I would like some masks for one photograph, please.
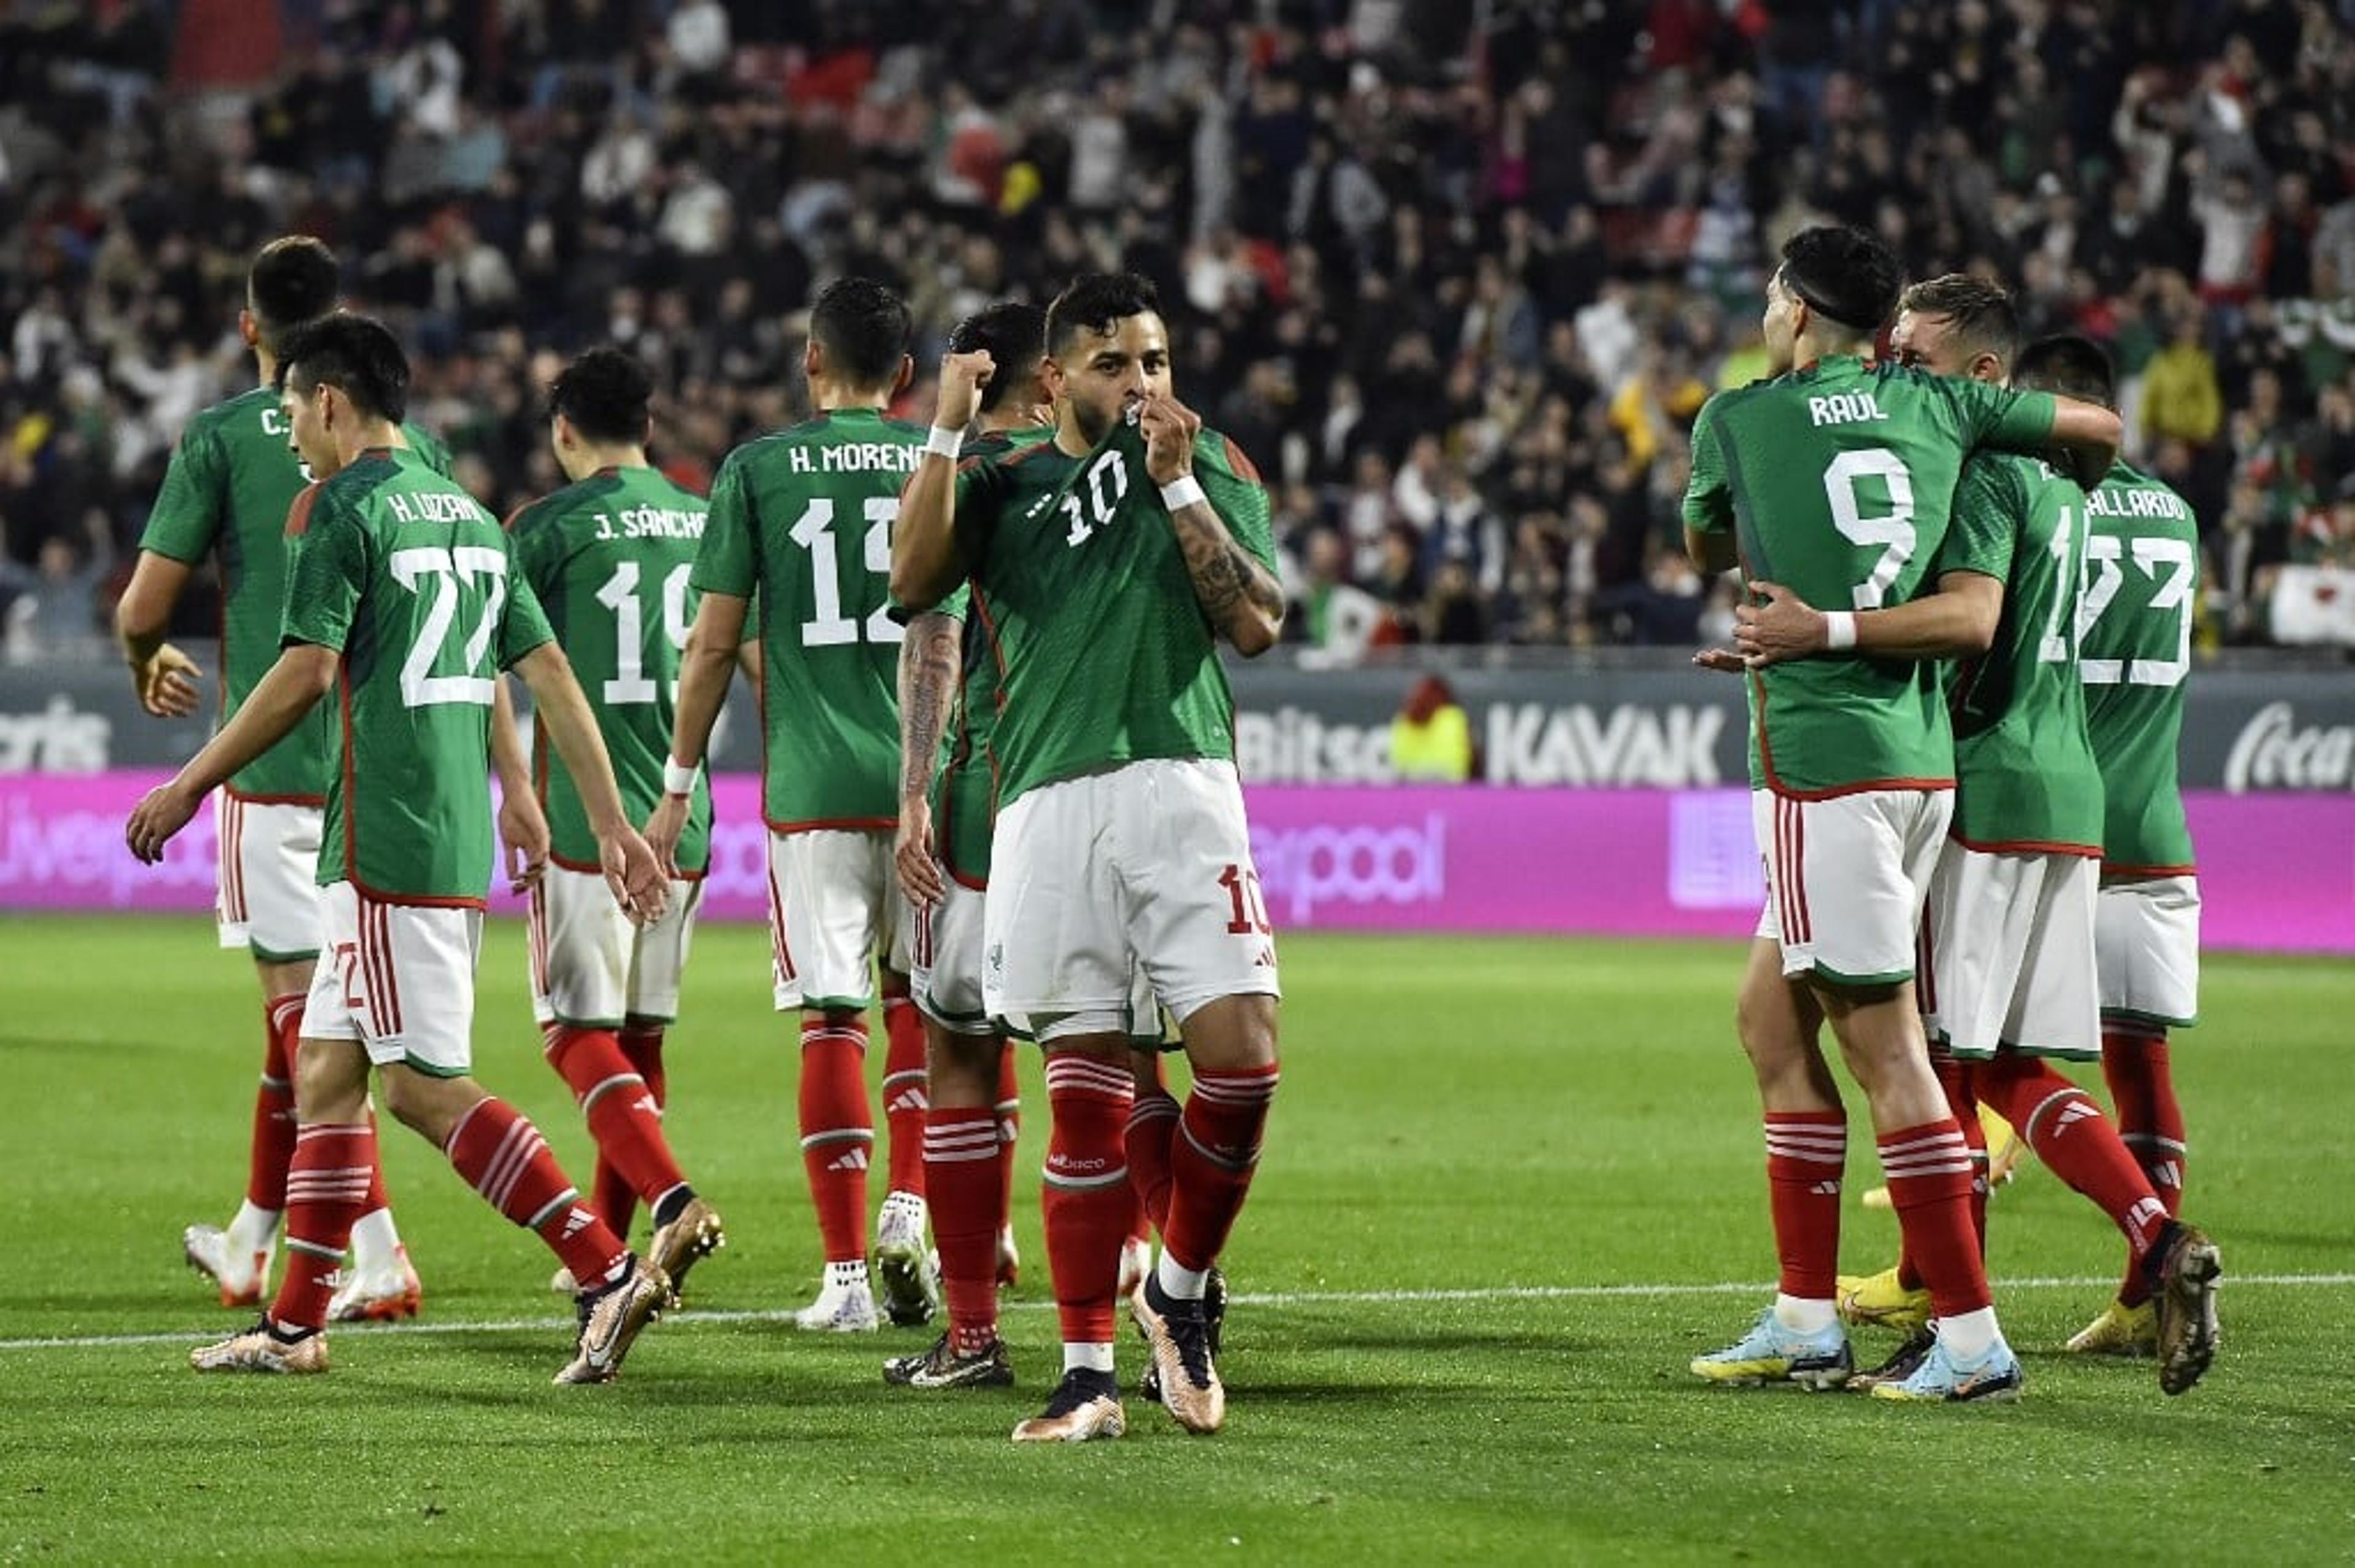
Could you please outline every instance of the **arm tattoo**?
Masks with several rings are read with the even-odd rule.
[[[947,720],[949,706],[961,680],[962,623],[954,617],[928,612],[916,617],[903,640],[898,681],[900,708],[900,795],[903,799],[926,793],[932,777]]]
[[[1199,602],[1214,628],[1231,636],[1238,618],[1252,615],[1280,622],[1284,608],[1283,591],[1273,573],[1232,538],[1214,508],[1205,502],[1196,502],[1169,514]]]

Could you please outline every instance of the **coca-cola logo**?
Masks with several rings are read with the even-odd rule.
[[[2355,726],[2298,726],[2293,706],[2287,701],[2275,701],[2261,708],[2246,723],[2229,752],[2224,785],[2229,793],[2239,794],[2257,790],[2345,790],[2355,781]]]

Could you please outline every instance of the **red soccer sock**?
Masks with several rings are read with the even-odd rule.
[[[996,1094],[996,1114],[1002,1157],[1000,1162],[1001,1181],[1005,1196],[1003,1211],[1010,1216],[1012,1186],[1015,1171],[1015,1153],[1021,1121],[1018,1081],[1014,1051],[1001,1048],[999,1082]]]
[[[1183,1108],[1168,1092],[1157,1059],[1154,1070],[1156,1083],[1150,1091],[1138,1094],[1129,1116],[1124,1139],[1126,1159],[1140,1216],[1129,1233],[1149,1237],[1152,1232],[1167,1231],[1174,1175],[1173,1159]]]
[[[662,1057],[666,1028],[660,1023],[626,1022],[618,1038],[622,1054],[645,1083],[658,1112],[666,1108],[666,1084]],[[639,1196],[625,1175],[600,1152],[592,1177],[592,1207],[617,1234],[626,1237]]]
[[[997,1336],[996,1240],[1007,1216],[1000,1168],[1006,1161],[994,1112],[984,1107],[932,1108],[927,1115],[924,1136],[925,1175],[934,1241],[938,1250],[954,1349],[964,1355],[985,1349]]]
[[[1966,1138],[1956,1123],[1950,1117],[1883,1135],[1878,1140],[1879,1154],[1906,1251],[1932,1295],[1934,1313],[1942,1317],[1954,1317],[1991,1306],[1991,1296],[1970,1215],[1972,1168]]]
[[[666,1080],[663,1056],[666,1030],[664,1024],[651,1022],[627,1022],[619,1036],[619,1042],[624,1057],[644,1080],[658,1108],[667,1108]]]
[[[247,1201],[257,1209],[275,1212],[285,1209],[288,1173],[296,1141],[293,1067],[306,998],[300,994],[275,997],[265,1003],[265,1058],[257,1092],[250,1143]]]
[[[925,1196],[927,1110],[929,1106],[926,1040],[922,1017],[908,995],[906,979],[887,975],[881,996],[887,1046],[882,1093],[886,1127],[889,1189]]]
[[[370,1174],[377,1164],[376,1136],[371,1125],[314,1124],[297,1130],[286,1181],[285,1230],[287,1264],[270,1315],[286,1328],[324,1328],[353,1225],[366,1212]]]
[[[1764,1120],[1771,1213],[1780,1262],[1780,1290],[1783,1295],[1811,1300],[1830,1300],[1835,1296],[1840,1213],[1840,1197],[1847,1136],[1844,1113],[1837,1109],[1818,1112],[1767,1112]]]
[[[2106,1212],[2126,1236],[2135,1259],[2139,1260],[2158,1237],[2169,1217],[2168,1210],[2111,1124],[2090,1096],[2040,1059],[2006,1051],[1977,1068],[1981,1097],[2013,1125],[2039,1158],[2066,1182]]]
[[[827,1263],[864,1262],[867,1251],[867,1174],[874,1135],[862,1068],[868,1034],[863,1019],[854,1015],[805,1015],[802,1024],[802,1056],[798,1098],[802,1152]]]
[[[1135,1090],[1125,1065],[1074,1052],[1050,1052],[1045,1069],[1052,1125],[1042,1174],[1042,1205],[1047,1249],[1063,1341],[1067,1344],[1110,1344],[1114,1338],[1118,1262],[1130,1201],[1122,1149],[1124,1132]]]
[[[686,1183],[662,1128],[661,1114],[642,1077],[631,1067],[613,1031],[556,1024],[549,1029],[548,1060],[572,1090],[599,1150],[600,1184],[591,1204],[608,1227],[619,1234],[626,1231],[634,1196],[652,1207],[661,1197]],[[618,1190],[607,1189],[602,1174],[608,1167],[619,1177]]]
[[[361,1215],[371,1214],[389,1209],[389,1196],[383,1174],[380,1142],[377,1138],[378,1120],[372,1102],[368,1108],[368,1124],[370,1134],[370,1162],[369,1185]]]
[[[2117,1131],[2171,1215],[2179,1213],[2184,1183],[2187,1151],[2185,1124],[2172,1082],[2169,1048],[2164,1029],[2128,1028],[2114,1024],[2105,1030],[2103,1061],[2105,1080],[2115,1101]]]
[[[591,1212],[577,1203],[578,1189],[565,1176],[533,1122],[502,1100],[486,1095],[461,1117],[444,1147],[444,1154],[462,1177],[508,1220],[537,1233],[585,1289],[617,1277],[629,1256],[623,1242]]]
[[[1234,1071],[1196,1070],[1173,1146],[1168,1217],[1163,1230],[1164,1253],[1182,1269],[1207,1269],[1217,1262],[1245,1200],[1259,1156],[1265,1122],[1280,1074],[1276,1063]]]
[[[1971,1217],[1982,1260],[1986,1253],[1986,1220],[1989,1190],[1989,1158],[1985,1129],[1980,1121],[1971,1065],[1940,1046],[1931,1047],[1930,1064],[1969,1150],[1972,1162]],[[1899,1285],[1910,1291],[1923,1288],[1920,1274],[1911,1256],[1903,1250],[1902,1239],[1897,1271]]]

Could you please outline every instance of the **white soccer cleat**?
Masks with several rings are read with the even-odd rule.
[[[229,1233],[217,1227],[201,1223],[187,1225],[184,1231],[184,1257],[189,1265],[217,1284],[221,1306],[231,1307],[258,1306],[261,1300],[272,1254],[271,1245],[253,1251],[243,1245],[232,1247]]]
[[[551,1276],[549,1287],[551,1293],[567,1296],[578,1295],[579,1285],[569,1267],[559,1266]]]
[[[272,1333],[267,1317],[220,1342],[192,1350],[189,1364],[197,1371],[303,1375],[325,1373],[329,1369],[327,1340],[325,1331],[315,1331],[288,1342]]]
[[[1018,1282],[1020,1258],[1011,1224],[1000,1227],[997,1240],[996,1282],[1000,1290],[1013,1290]]]
[[[828,1264],[821,1292],[811,1306],[796,1313],[794,1321],[798,1329],[815,1332],[863,1333],[878,1331],[881,1319],[869,1286],[864,1263]]]
[[[915,1327],[930,1321],[941,1305],[936,1260],[930,1260],[925,1236],[928,1215],[924,1200],[911,1193],[894,1191],[887,1195],[879,1216],[875,1251],[876,1272],[881,1285],[884,1311],[896,1327]]]
[[[591,1384],[613,1381],[636,1337],[674,1300],[671,1281],[659,1268],[634,1255],[622,1280],[579,1298],[581,1325],[573,1358],[551,1380],[558,1384]]]
[[[1150,1240],[1140,1237],[1133,1237],[1124,1242],[1121,1251],[1115,1298],[1124,1302],[1132,1297],[1155,1265]]]
[[[390,1265],[368,1271],[349,1270],[329,1302],[329,1322],[394,1321],[417,1316],[421,1307],[421,1285],[404,1247],[397,1248]]]

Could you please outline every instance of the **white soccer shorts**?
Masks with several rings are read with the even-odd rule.
[[[986,892],[949,878],[944,901],[927,909],[911,911],[911,994],[921,1010],[952,1033],[978,1036],[996,1033],[998,1025],[988,1011],[982,984]],[[1162,1035],[1160,1011],[1143,965],[1132,965],[1129,999],[1122,1018],[1093,1032],[1126,1032],[1139,1043],[1158,1043]],[[1079,1032],[1066,1025],[1061,1033]]]
[[[1785,976],[1813,976],[1828,984],[1859,986],[1892,984],[1913,977],[1915,934],[1928,885],[1951,815],[1952,793],[1945,790],[1876,790],[1809,800],[1758,790],[1752,792],[1753,831],[1764,868],[1767,897],[1755,934],[1779,943]]]
[[[1200,760],[1149,760],[1030,790],[1001,813],[996,827],[985,926],[984,986],[986,1010],[1019,1030],[1047,1039],[1084,1032],[1154,1033],[1158,1025],[1137,1015],[1132,988],[1141,970],[1155,999],[1180,1022],[1211,1000],[1232,995],[1281,995],[1274,941],[1252,859],[1241,789],[1232,763]]]
[[[1929,955],[1928,971],[1917,989],[1926,1031],[1961,1058],[1984,1059],[2001,1050],[2081,1061],[2099,1058],[2100,1030],[2094,962],[2094,910],[2099,862],[2091,857],[2044,853],[1985,852],[1949,840],[1941,853],[1923,921],[1923,946]]]
[[[528,920],[529,969],[537,1021],[614,1029],[634,1019],[668,1023],[677,1018],[679,991],[703,885],[701,879],[673,879],[661,919],[645,927],[635,926],[622,909],[602,875],[550,864],[531,893]]]
[[[2096,899],[2095,933],[2101,1008],[2105,1013],[2168,1026],[2190,1026],[2197,1021],[2200,960],[2200,896],[2196,876],[2184,875],[2104,882]]]
[[[805,1008],[864,1008],[876,998],[875,965],[879,952],[888,968],[905,974],[910,968],[908,910],[893,868],[891,832],[879,830],[812,829],[770,836],[770,889],[774,1006],[780,1011]]]
[[[218,868],[217,914],[220,946],[249,948],[258,962],[284,963],[312,959],[321,951],[322,915],[316,875],[325,810],[317,805],[250,801],[223,789],[215,795]]]
[[[471,1026],[483,917],[480,908],[389,903],[363,894],[346,880],[322,889],[325,942],[314,975],[302,1027],[303,1038],[358,1041],[377,1066],[401,1064],[435,1077],[458,1077],[471,1072]]]

